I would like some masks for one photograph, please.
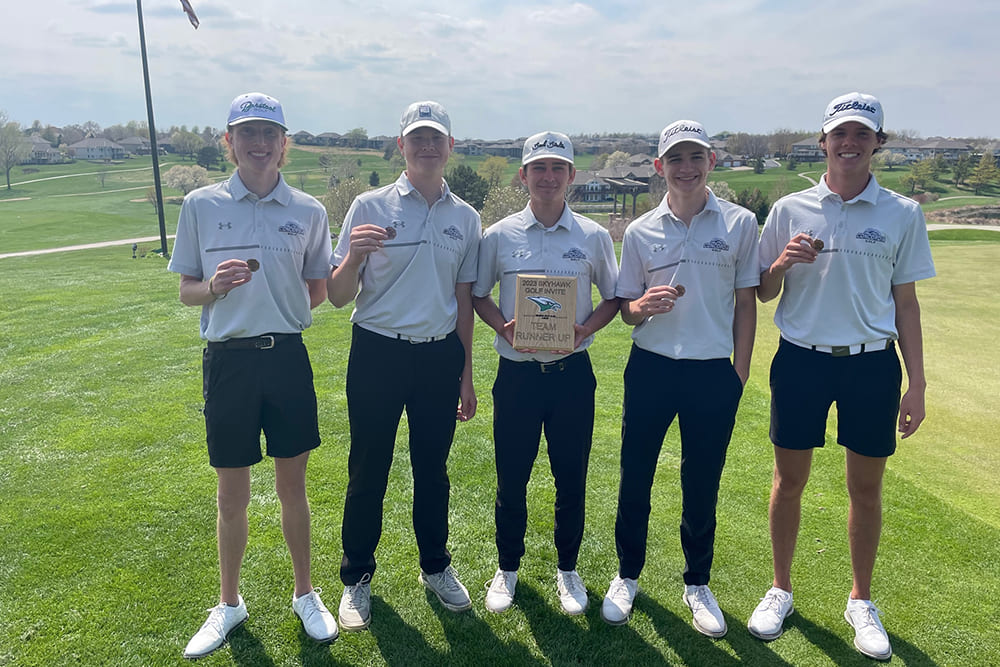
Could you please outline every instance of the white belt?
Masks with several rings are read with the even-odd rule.
[[[383,329],[367,324],[358,324],[358,326],[366,330],[389,338],[407,341],[413,344],[416,344],[441,341],[446,339],[449,334],[445,334],[430,336],[411,336]]]
[[[868,352],[883,351],[887,349],[891,349],[893,345],[893,339],[883,339],[859,344],[844,346],[835,346],[813,345],[792,339],[782,334],[782,338],[788,342],[799,347],[823,353],[830,354],[835,357],[852,356]]]

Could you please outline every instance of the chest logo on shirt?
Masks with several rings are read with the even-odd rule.
[[[219,230],[228,229],[232,230],[232,223],[230,222],[219,222],[218,224],[218,228]]]
[[[305,234],[305,228],[296,221],[289,221],[279,227],[277,231],[293,236],[301,236]]]
[[[515,259],[524,259],[530,256],[530,250],[523,248],[512,250],[511,257]]]
[[[875,228],[868,228],[862,232],[859,232],[856,236],[857,239],[862,240],[868,243],[886,243],[886,238],[884,234]]]
[[[458,228],[452,225],[443,230],[441,233],[456,241],[463,241],[464,237],[458,229]]]
[[[730,247],[723,239],[716,237],[703,245],[703,248],[712,250],[714,252],[722,252],[729,251]]]
[[[650,247],[652,253],[657,253],[661,252],[666,249],[666,245],[659,243],[654,243]]]
[[[587,256],[581,249],[574,247],[569,250],[562,255],[563,259],[568,259],[574,261],[586,260]]]
[[[402,229],[406,227],[406,225],[405,221],[401,220],[393,220],[389,225],[397,229]]]

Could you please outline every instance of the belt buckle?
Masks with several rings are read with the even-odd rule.
[[[555,360],[550,362],[540,362],[539,366],[541,374],[548,374],[563,371],[565,367],[564,360]]]
[[[275,344],[275,339],[273,335],[264,335],[259,337],[257,342],[255,345],[256,348],[262,350],[268,350],[274,348]]]
[[[851,356],[850,346],[831,346],[831,355],[834,357],[842,357]]]

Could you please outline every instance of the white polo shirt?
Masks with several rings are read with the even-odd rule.
[[[455,330],[457,321],[456,283],[473,283],[476,278],[478,247],[482,233],[479,215],[472,207],[451,192],[445,182],[440,199],[428,205],[403,172],[395,183],[358,195],[347,213],[331,262],[336,267],[348,255],[351,230],[358,225],[369,224],[396,228],[396,238],[384,241],[384,247],[366,256],[360,270],[360,288],[351,320],[362,327],[386,335],[400,335],[421,338],[445,335]]]
[[[216,341],[274,333],[298,333],[310,326],[312,319],[307,279],[324,279],[329,276],[330,232],[325,208],[312,196],[291,187],[279,176],[278,184],[266,197],[260,198],[246,188],[236,171],[228,180],[195,190],[186,196],[181,209],[175,242],[168,270],[206,280],[214,274],[219,263],[229,259],[257,259],[260,265],[249,282],[230,291],[226,297],[202,307],[200,330],[202,339]]]
[[[767,270],[795,234],[804,233],[825,243],[814,264],[795,264],[786,272],[781,296],[774,319],[783,336],[803,344],[828,346],[853,345],[897,337],[892,286],[934,277],[935,273],[923,214],[919,205],[912,200],[880,186],[872,175],[863,193],[846,202],[826,186],[825,174],[817,186],[779,199],[771,209],[760,239],[760,271]]]
[[[524,210],[509,216],[487,228],[480,245],[478,277],[473,287],[473,295],[480,298],[489,295],[497,281],[500,285],[498,306],[507,322],[514,318],[516,303],[516,279],[518,274],[543,274],[555,276],[572,276],[577,278],[576,303],[576,323],[583,324],[593,312],[592,285],[596,285],[603,300],[614,298],[618,271],[612,240],[607,230],[588,218],[575,213],[565,204],[561,218],[548,229],[534,217],[529,204]],[[493,345],[500,355],[514,361],[533,360],[547,363],[565,356],[545,351],[526,353],[517,351],[501,336],[497,334]],[[590,347],[592,336],[586,339],[576,351]]]
[[[735,289],[758,286],[757,249],[758,227],[755,215],[745,208],[717,198],[709,189],[706,207],[687,225],[671,212],[665,195],[658,207],[633,221],[625,230],[616,296],[630,300],[638,299],[652,286],[683,284],[686,294],[677,299],[671,312],[652,316],[633,328],[632,338],[636,345],[645,350],[675,359],[713,359],[730,357],[734,347],[732,330],[735,304]]]

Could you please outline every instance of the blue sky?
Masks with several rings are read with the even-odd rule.
[[[517,138],[545,129],[569,132],[656,132],[674,119],[699,119],[712,134],[722,131],[768,132],[778,128],[817,130],[827,101],[854,89],[879,96],[885,107],[887,129],[914,130],[922,136],[1000,136],[1000,90],[995,64],[1000,61],[1000,4],[989,0],[918,3],[907,0],[846,0],[826,3],[758,0],[554,2],[482,1],[416,3],[388,0],[191,0],[202,24],[196,32],[187,21],[178,0],[142,0],[157,125],[223,126],[230,99],[243,91],[262,90],[282,100],[291,130],[345,132],[360,125],[371,135],[397,133],[399,113],[414,99],[437,99],[449,109],[456,138]],[[14,121],[61,125],[94,120],[103,126],[145,119],[135,4],[132,0],[44,0],[5,4],[0,39],[0,105]]]

